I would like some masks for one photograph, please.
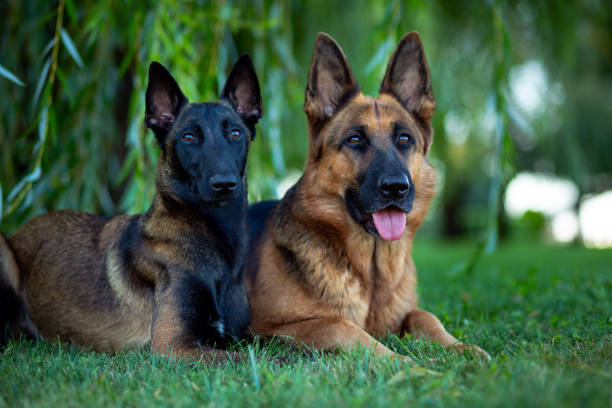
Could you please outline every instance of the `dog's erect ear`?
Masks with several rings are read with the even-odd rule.
[[[263,111],[259,83],[251,58],[248,54],[243,54],[235,64],[227,80],[221,95],[221,99],[226,99],[231,104],[235,111],[247,124],[251,126],[255,125],[262,116]]]
[[[322,123],[334,115],[350,97],[359,91],[359,86],[355,80],[348,63],[341,48],[330,36],[324,33],[319,33],[315,41],[313,56],[309,72],[305,98],[304,109],[311,124]]]
[[[170,73],[158,62],[151,62],[149,69],[148,85],[146,93],[146,105],[145,122],[147,126],[153,130],[160,145],[163,145],[164,140],[169,130],[172,126],[183,106],[189,102]]]
[[[411,32],[402,38],[391,58],[381,85],[380,92],[394,95],[404,107],[428,122],[433,115],[435,107],[435,100],[431,86],[431,79],[421,40],[417,32]]]

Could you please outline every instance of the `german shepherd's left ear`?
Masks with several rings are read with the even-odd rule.
[[[160,63],[154,61],[150,64],[149,71],[148,86],[146,92],[145,124],[153,130],[161,147],[169,131],[183,106],[187,104],[188,100],[185,96],[172,76]]]
[[[432,118],[435,107],[435,100],[431,86],[431,79],[421,40],[417,32],[411,32],[402,38],[391,58],[380,88],[380,93],[386,93],[395,96],[404,107],[427,122]]]
[[[262,116],[263,111],[259,83],[251,58],[248,54],[242,54],[235,64],[226,82],[220,98],[228,101],[238,115],[243,119],[245,123],[251,127],[255,125]]]
[[[319,127],[335,114],[349,99],[359,91],[359,87],[354,77],[342,50],[332,37],[324,33],[319,33],[315,41],[313,56],[308,76],[308,83],[306,87],[304,109],[311,126]]]

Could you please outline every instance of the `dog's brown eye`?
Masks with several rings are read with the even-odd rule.
[[[183,134],[182,138],[185,142],[189,143],[193,143],[195,140],[195,138],[193,134],[191,133],[187,133]]]
[[[399,144],[404,144],[402,145],[410,144],[413,140],[412,136],[404,133],[399,136],[398,141]]]
[[[240,130],[236,129],[233,129],[231,132],[231,137],[234,139],[239,139],[241,137],[241,133]]]
[[[356,135],[349,137],[347,141],[350,144],[355,145],[360,143],[361,141],[361,137]]]

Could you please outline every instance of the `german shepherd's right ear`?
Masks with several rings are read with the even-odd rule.
[[[342,50],[332,37],[324,33],[319,33],[315,41],[314,51],[308,77],[308,83],[306,88],[304,110],[312,127],[318,128],[330,118],[353,96],[357,94],[360,90]]]
[[[162,146],[169,131],[177,117],[181,109],[189,102],[170,73],[159,63],[154,61],[150,64],[149,71],[148,85],[146,93],[146,107],[145,122],[147,126],[153,130],[160,146]]]

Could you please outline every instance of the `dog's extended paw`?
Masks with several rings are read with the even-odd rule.
[[[485,351],[476,345],[470,344],[457,343],[449,347],[454,351],[461,354],[466,354],[475,355],[487,361],[491,361],[491,356]]]
[[[391,359],[396,359],[403,363],[408,363],[409,365],[418,366],[418,363],[411,358],[411,357],[393,352],[389,350],[389,353],[382,354],[382,356],[387,357]]]
[[[409,371],[412,375],[417,376],[440,376],[441,374],[440,372],[421,366],[411,358],[407,356],[393,353],[395,355],[389,357],[406,363],[410,366]]]

